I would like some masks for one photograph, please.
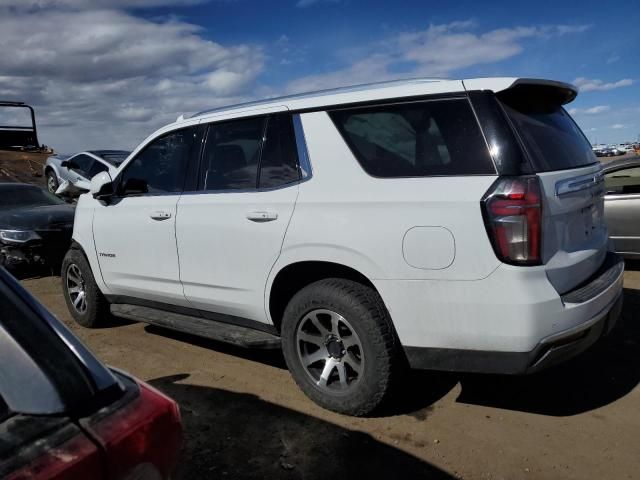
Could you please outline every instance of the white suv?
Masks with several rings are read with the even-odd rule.
[[[576,98],[576,88],[559,82],[509,78],[463,80],[413,80],[355,87],[275,99],[204,112],[162,128],[144,141],[111,177],[107,171],[97,175],[77,205],[72,247],[63,263],[62,282],[69,309],[78,323],[92,328],[114,315],[250,347],[282,348],[290,371],[302,390],[323,407],[353,415],[367,415],[384,401],[403,367],[458,371],[519,374],[536,371],[581,352],[612,328],[621,308],[623,264],[609,249],[603,214],[603,176],[588,141],[562,106]]]

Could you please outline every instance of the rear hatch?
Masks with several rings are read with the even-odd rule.
[[[496,94],[526,155],[531,172],[538,175],[543,196],[542,209],[542,260],[549,280],[560,294],[571,290],[589,278],[600,266],[605,258],[608,242],[608,235],[604,220],[604,185],[601,165],[595,156],[587,139],[562,105],[575,97],[575,92],[567,94],[567,86],[559,86],[539,84],[521,84]]]

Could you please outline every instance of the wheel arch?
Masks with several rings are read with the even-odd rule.
[[[281,267],[274,276],[268,288],[266,305],[270,319],[277,330],[280,331],[283,313],[288,303],[295,294],[303,288],[317,281],[328,278],[341,278],[351,280],[362,284],[372,289],[379,295],[381,294],[369,277],[356,268],[342,263],[325,260],[304,260],[290,263]]]

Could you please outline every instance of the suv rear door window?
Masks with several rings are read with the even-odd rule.
[[[467,98],[459,98],[337,110],[328,113],[364,170],[372,176],[385,178],[485,174],[495,174],[495,168],[489,154],[487,146]]]
[[[266,119],[265,117],[238,120],[210,125],[202,159],[201,179],[200,183],[205,191],[248,189],[257,189],[258,168]]]
[[[598,161],[587,139],[568,113],[559,105],[551,100],[547,101],[539,95],[514,92],[507,91],[503,94],[497,94],[504,110],[511,121],[523,144],[529,156],[535,171],[540,172],[569,169],[593,164]]]

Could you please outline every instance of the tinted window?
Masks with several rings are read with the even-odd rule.
[[[4,210],[21,207],[44,205],[59,205],[66,203],[54,195],[37,187],[23,186],[4,185],[0,187],[0,210]]]
[[[578,167],[596,163],[597,160],[588,141],[570,116],[561,106],[534,95],[519,95],[512,93],[499,96],[506,113],[518,133],[531,160],[535,171],[551,171]]]
[[[87,155],[80,154],[70,159],[77,167],[74,167],[72,170],[86,177],[89,177],[89,173],[92,166],[95,160]]]
[[[118,153],[114,153],[102,154],[101,157],[107,162],[112,165],[116,167],[120,165],[128,156],[131,152],[123,152]]]
[[[292,120],[290,115],[277,115],[269,118],[262,154],[260,165],[260,177],[259,184],[260,188],[272,188],[291,183],[299,180],[298,159],[295,137]]]
[[[420,102],[334,111],[329,114],[366,172],[377,177],[409,177],[438,175],[491,174],[495,171],[483,137],[467,99],[452,99],[450,100]]]
[[[101,172],[109,170],[108,169],[108,167],[104,164],[98,161],[94,161],[89,171],[88,179],[89,178],[91,178],[97,174]]]
[[[146,182],[149,193],[161,193],[182,192],[187,165],[192,152],[193,141],[196,131],[195,126],[169,133],[153,141],[148,145],[125,167],[120,180],[120,190],[131,179],[140,180]]]
[[[202,163],[201,184],[205,190],[255,189],[257,185],[258,167],[266,118],[253,118],[210,125],[203,154]]]
[[[609,173],[605,174],[605,188],[607,193],[612,194],[640,194],[640,166],[636,166],[630,168],[622,169]]]

